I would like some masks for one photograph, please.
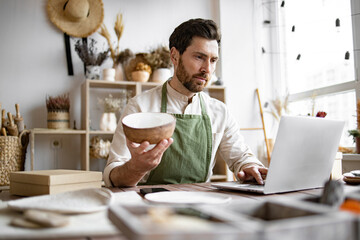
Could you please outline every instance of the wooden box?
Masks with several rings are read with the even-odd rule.
[[[53,170],[47,170],[27,171],[23,171],[11,172],[10,177],[10,193],[14,195],[29,196],[48,194],[54,194],[63,192],[70,191],[78,190],[88,188],[100,188],[102,185],[102,172],[92,171],[70,170],[58,169]]]

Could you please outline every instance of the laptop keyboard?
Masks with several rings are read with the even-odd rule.
[[[256,189],[260,189],[264,188],[264,185],[256,184],[243,184],[245,183],[237,185],[240,187],[250,187]]]

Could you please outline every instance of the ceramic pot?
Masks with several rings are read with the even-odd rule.
[[[103,80],[108,81],[115,81],[116,70],[113,68],[106,68],[104,69],[103,70]]]
[[[86,73],[85,75],[87,79],[98,80],[100,79],[100,66],[97,66],[89,65],[87,66],[86,67]]]
[[[151,80],[152,82],[163,83],[168,80],[171,76],[171,70],[167,68],[158,68],[160,69],[156,69],[152,74]]]
[[[124,81],[124,69],[122,64],[116,64],[118,65],[114,66],[115,70],[115,81]]]
[[[360,137],[356,137],[355,139],[356,147],[356,153],[359,154],[360,154]]]
[[[116,116],[114,112],[110,112],[108,113],[103,113],[100,120],[100,126],[99,126],[102,131],[112,131],[112,132],[116,130],[117,124],[117,120]]]
[[[149,72],[145,71],[133,71],[131,74],[132,80],[136,82],[147,82],[149,80],[150,74]]]

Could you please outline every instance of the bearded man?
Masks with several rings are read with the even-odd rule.
[[[139,184],[173,184],[205,182],[210,181],[215,163],[215,156],[218,151],[238,180],[248,180],[255,179],[259,184],[263,184],[263,176],[267,174],[267,170],[246,145],[240,132],[240,128],[224,103],[211,97],[203,92],[215,71],[219,56],[219,50],[221,39],[216,23],[212,20],[198,19],[191,19],[176,27],[169,39],[170,56],[174,67],[174,75],[165,83],[130,99],[122,114],[122,118],[132,113],[141,112],[164,112],[169,113],[176,117],[176,127],[172,137],[161,141],[149,151],[149,142],[145,141],[140,144],[133,143],[126,138],[120,121],[114,135],[107,164],[104,170],[104,181],[107,186],[135,186]]]

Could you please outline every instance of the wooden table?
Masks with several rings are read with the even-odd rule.
[[[251,202],[256,202],[269,200],[278,198],[299,199],[314,198],[321,195],[323,189],[314,189],[294,192],[277,194],[266,195],[262,195],[254,193],[248,193],[232,191],[227,191],[221,190],[211,186],[211,183],[199,183],[197,184],[182,184],[166,185],[146,186],[142,186],[123,188],[110,188],[114,192],[123,192],[134,191],[140,194],[139,192],[141,188],[156,187],[162,187],[167,189],[171,191],[190,191],[213,192],[225,194],[231,196],[234,202],[242,201]],[[76,236],[66,237],[56,237],[56,239],[72,239],[76,240],[85,239],[90,240],[88,239],[98,240],[102,239],[105,240],[126,239],[122,233],[118,232],[112,232],[108,234],[101,235],[97,234],[89,234],[85,231]],[[0,203],[4,203],[10,200],[18,199],[20,197],[10,195],[8,190],[2,190],[0,193]],[[360,190],[358,186],[345,185],[345,193],[349,193]],[[54,239],[55,234],[49,231],[49,238]],[[28,234],[27,239],[37,239],[37,237],[32,238],[32,234]],[[15,233],[11,238],[7,235],[6,239],[17,238]],[[36,235],[36,231],[42,231],[40,230],[31,230],[35,237]],[[0,215],[7,211],[0,208]],[[0,239],[5,239],[1,232]],[[2,227],[0,224],[0,230]]]

